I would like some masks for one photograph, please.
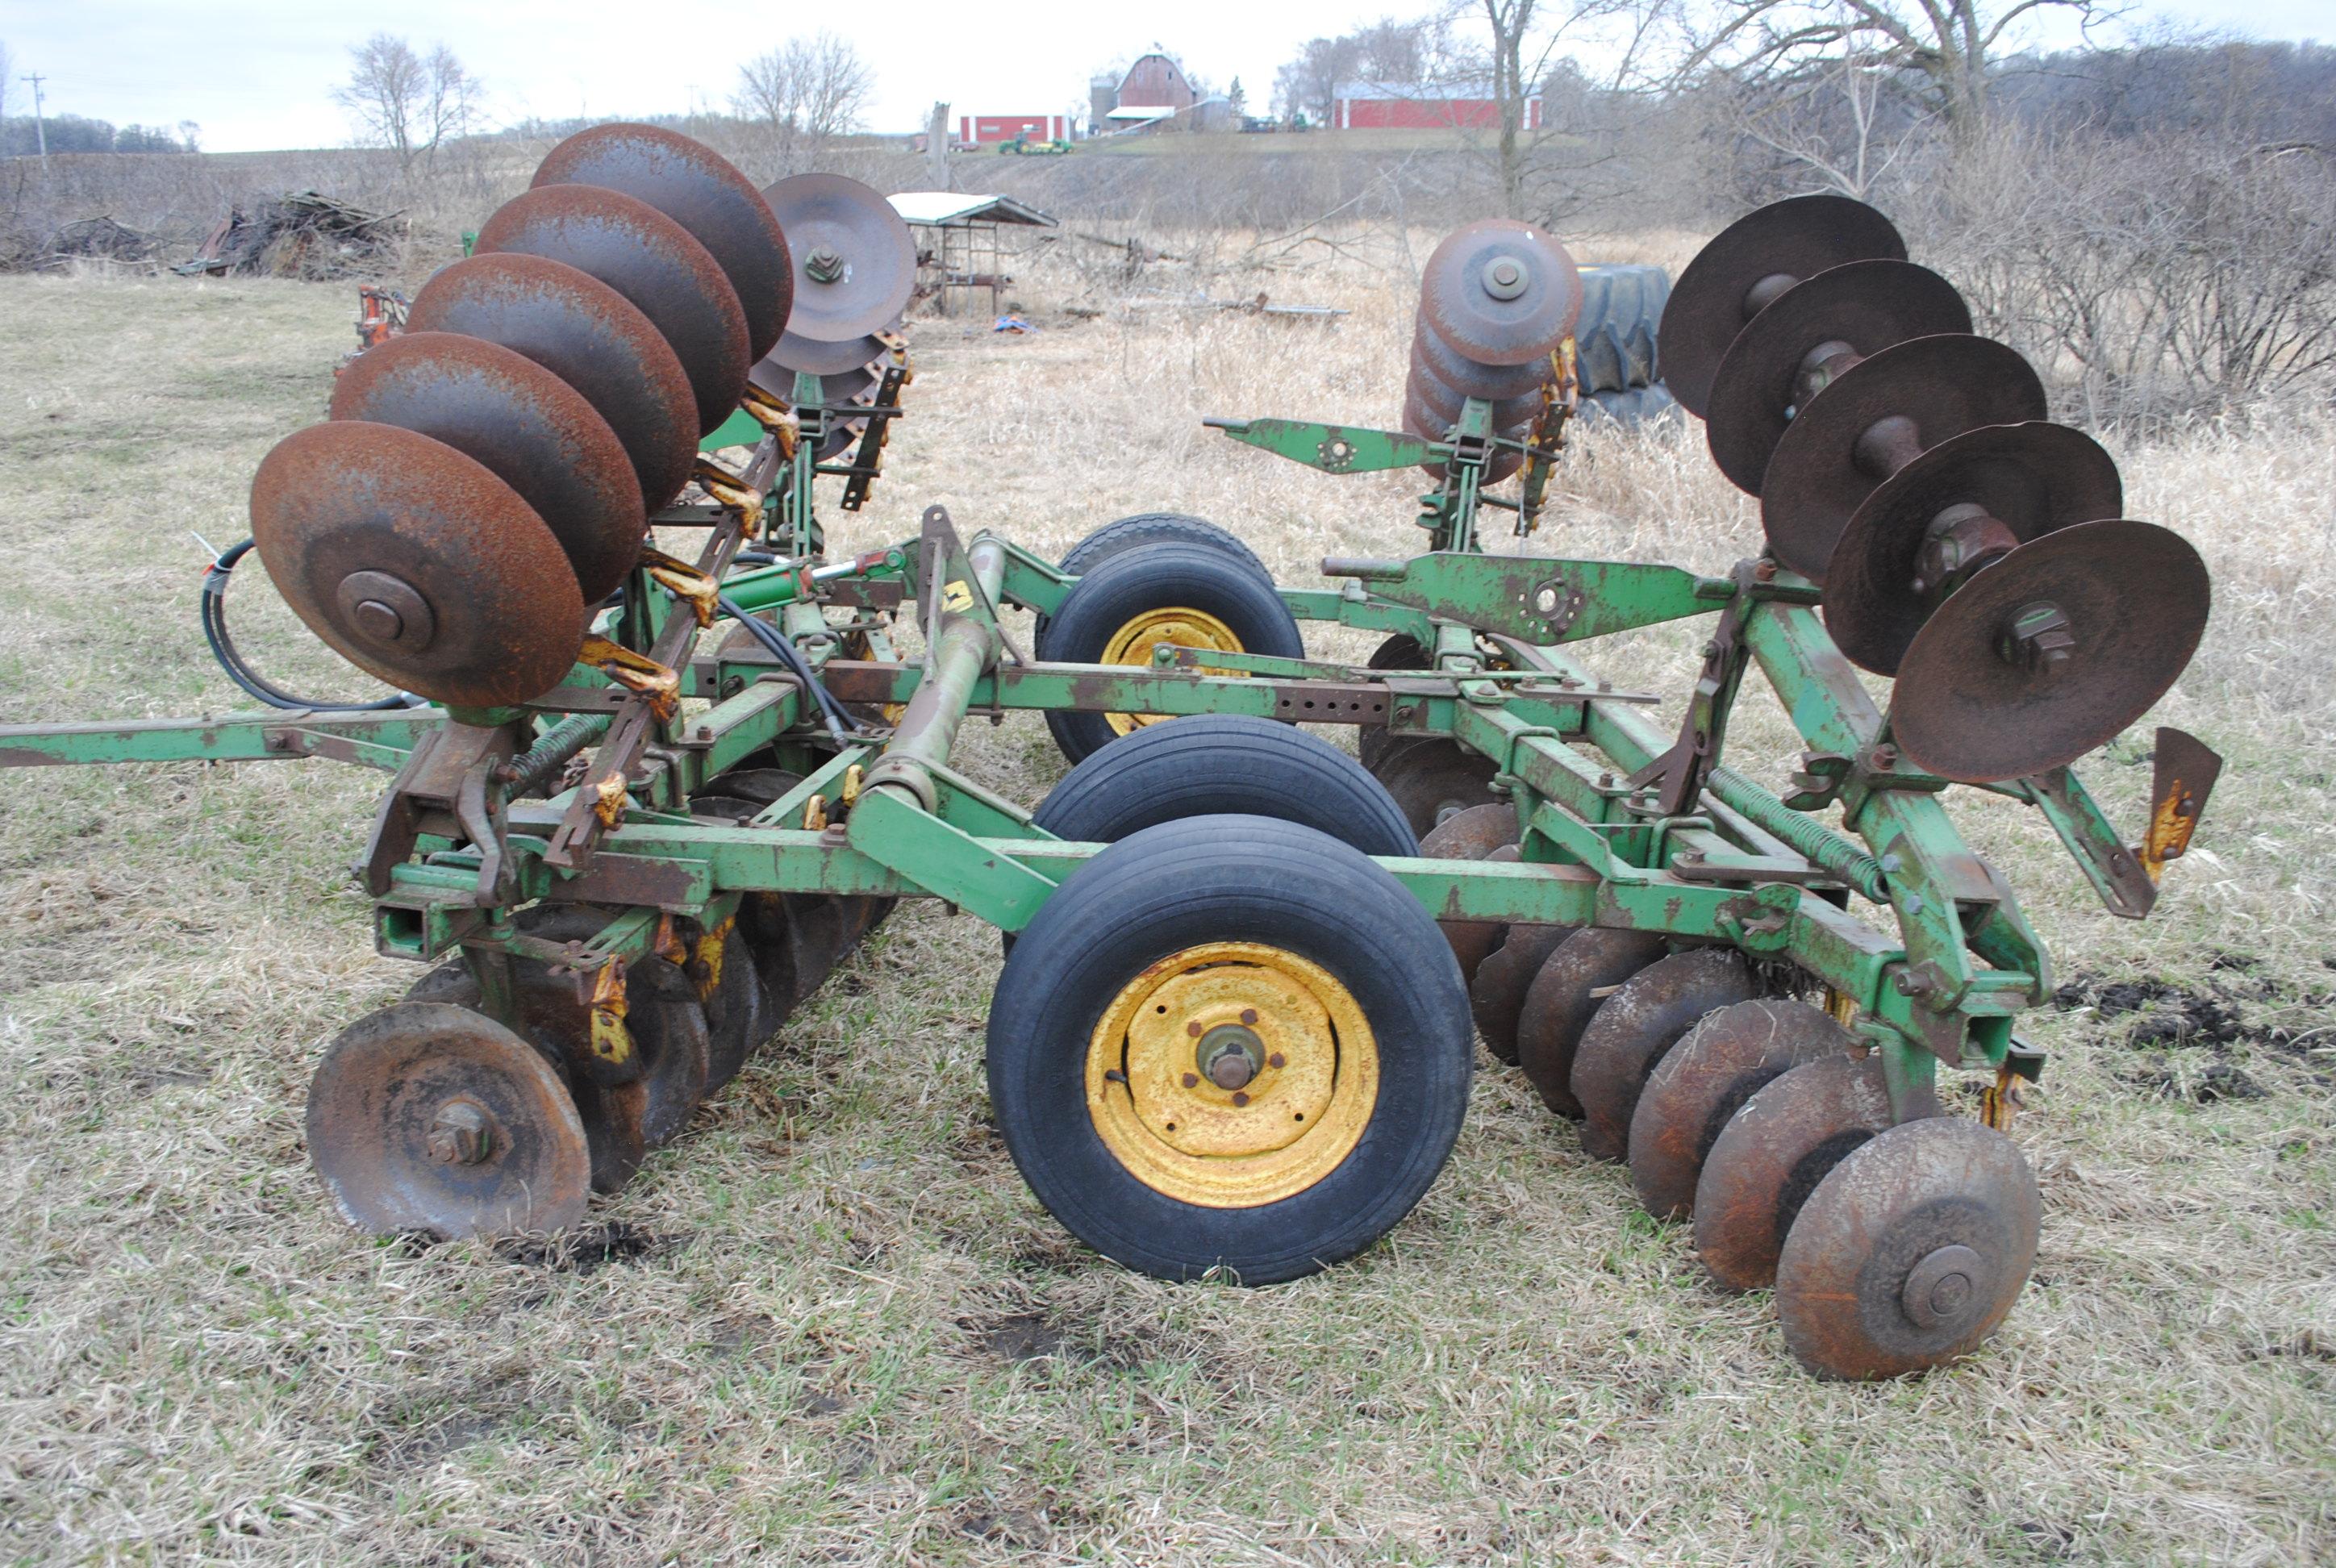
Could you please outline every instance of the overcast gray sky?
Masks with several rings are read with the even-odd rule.
[[[493,118],[636,115],[724,105],[740,59],[820,24],[819,7],[773,8],[744,0],[565,0],[558,5],[493,0],[390,0],[374,7],[277,0],[0,0],[0,40],[13,50],[16,73],[42,73],[49,109],[126,123],[200,122],[207,149],[221,151],[343,144],[350,132],[328,90],[346,73],[348,47],[376,29],[399,33],[423,47],[442,39],[488,84]],[[1426,4],[1309,5],[1291,0],[1172,0],[1150,8],[1075,0],[881,0],[827,7],[828,25],[852,36],[879,75],[871,129],[910,131],[934,99],[951,101],[955,112],[1065,112],[1084,102],[1085,80],[1099,68],[1163,45],[1222,89],[1238,75],[1254,104],[1265,103],[1276,69],[1306,40],[1383,14],[1418,15]],[[2136,14],[2273,39],[2336,36],[2331,0],[2148,0]],[[2039,34],[2041,43],[2065,41],[2061,28]]]

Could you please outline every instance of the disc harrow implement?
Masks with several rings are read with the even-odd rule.
[[[2088,437],[2044,421],[2040,385],[1870,208],[1833,196],[1777,204],[1728,229],[1684,273],[1666,311],[1662,355],[1728,476],[1763,496],[1764,553],[1696,566],[1572,559],[1538,542],[1573,404],[1578,269],[1550,235],[1503,220],[1451,235],[1425,270],[1402,428],[1214,418],[1229,439],[1332,473],[1418,471],[1419,552],[1323,560],[1321,584],[1278,585],[1235,533],[1179,512],[1121,518],[1056,562],[928,506],[913,537],[832,551],[818,497],[865,502],[910,372],[900,321],[915,258],[881,197],[825,175],[754,190],[709,150],[650,127],[601,127],[571,139],[414,303],[412,335],[370,348],[344,378],[328,421],[278,443],[254,481],[252,525],[264,567],[321,639],[406,696],[366,708],[0,730],[5,764],[338,755],[392,775],[358,866],[380,952],[431,967],[404,1000],[351,1025],[323,1056],[308,1101],[309,1154],[341,1214],[365,1231],[469,1236],[564,1227],[630,1181],[907,898],[985,920],[1009,939],[990,1003],[988,1098],[1015,1164],[1054,1216],[1099,1253],[1164,1279],[1289,1280],[1358,1254],[1406,1219],[1455,1147],[1482,1038],[1597,1160],[1572,1179],[1628,1183],[1722,1290],[1774,1290],[1782,1348],[1820,1377],[1895,1377],[1973,1351],[2006,1320],[2035,1260],[2039,1195],[2010,1130],[2019,1084],[2044,1066],[2015,1025],[2052,987],[2043,939],[1948,812],[1967,783],[2038,808],[2113,913],[2138,919],[2197,830],[2222,763],[2202,742],[2160,728],[2149,822],[2136,842],[2117,833],[2070,769],[2166,695],[2203,635],[2210,591],[2195,551],[2170,529],[2126,518],[2115,466]],[[1039,713],[1073,769],[1035,810],[973,778],[955,743],[968,716]],[[1585,644],[1677,621],[1701,634],[1683,706],[1596,676]],[[1730,715],[1754,678],[1771,687],[1807,750],[1783,794],[1727,765]],[[1379,639],[1363,666],[1309,653],[1319,625]],[[1941,1074],[1981,1074],[1979,1118],[1952,1114]],[[1297,726],[1356,731],[1352,754]]]

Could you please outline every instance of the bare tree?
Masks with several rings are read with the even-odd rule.
[[[1919,81],[1922,99],[1959,141],[1967,141],[1985,124],[1990,68],[2012,24],[2043,9],[2071,13],[2086,23],[2114,13],[2109,0],[1720,0],[1714,10],[1696,20],[1682,70],[1721,69],[1744,81],[1808,73],[1841,58],[1855,58],[1870,68],[1903,70]]]
[[[472,130],[480,113],[482,87],[442,41],[424,57],[404,38],[384,32],[350,49],[353,63],[349,79],[331,94],[357,124],[360,141],[390,149],[397,157],[401,176],[410,177],[417,164],[429,164],[447,142]]]
[[[762,123],[777,143],[783,157],[817,150],[835,138],[859,129],[874,86],[874,73],[847,38],[824,30],[806,38],[794,39],[741,65],[739,87],[733,93],[733,105],[741,117]]]
[[[1495,104],[1493,144],[1487,151],[1504,215],[1553,223],[1602,193],[1591,171],[1615,162],[1614,145],[1627,129],[1635,105],[1653,82],[1648,63],[1672,11],[1672,0],[1458,0],[1448,15],[1453,29],[1436,80],[1472,83]],[[1561,190],[1548,180],[1551,147],[1563,144],[1568,180]],[[1586,51],[1607,62],[1595,80],[1582,71],[1576,55]],[[1473,44],[1458,29],[1472,15],[1483,27]],[[1570,114],[1533,114],[1537,101],[1548,111],[1560,107],[1560,97]]]
[[[1355,81],[1411,85],[1425,80],[1434,51],[1432,40],[1436,24],[1433,19],[1405,21],[1384,17],[1341,36],[1309,40],[1296,57],[1278,70],[1274,90],[1274,106],[1283,114],[1305,113],[1319,124],[1329,121],[1338,85]]]

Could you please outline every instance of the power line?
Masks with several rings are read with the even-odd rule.
[[[46,154],[43,94],[42,88],[46,77],[39,73],[31,73],[19,78],[32,83],[35,103],[36,139],[44,175],[46,170]]]

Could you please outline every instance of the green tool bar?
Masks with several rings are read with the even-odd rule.
[[[423,707],[343,713],[296,709],[220,717],[46,726],[0,726],[0,767],[184,761],[287,760],[314,755],[396,771],[423,734],[438,726],[443,716],[436,708]]]

